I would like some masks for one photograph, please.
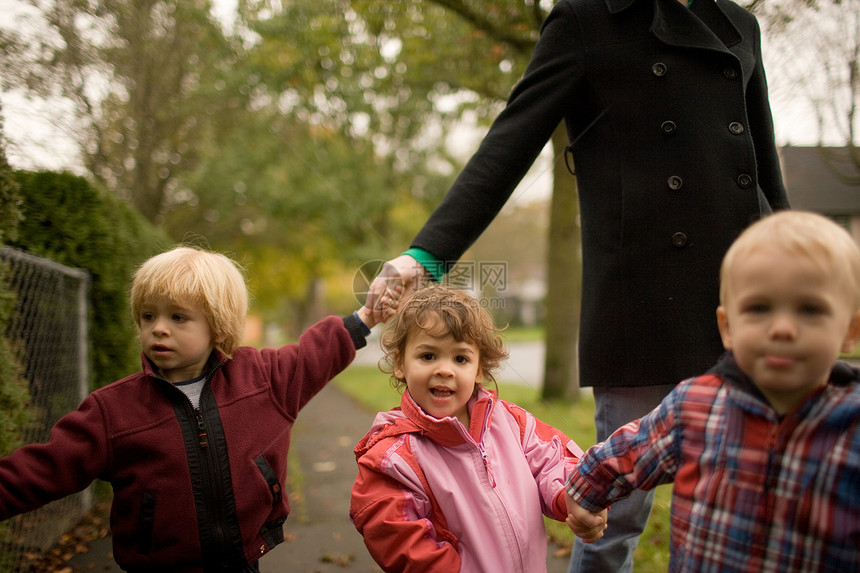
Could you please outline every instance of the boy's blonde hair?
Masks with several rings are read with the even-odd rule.
[[[463,291],[446,285],[432,284],[418,290],[402,302],[382,336],[381,341],[384,354],[381,364],[382,370],[391,376],[391,382],[397,388],[405,387],[405,381],[394,377],[395,368],[402,367],[407,343],[416,332],[423,330],[432,335],[444,336],[449,334],[457,341],[476,345],[479,353],[479,365],[482,378],[495,382],[494,373],[508,354],[498,333],[504,330],[497,327],[488,311],[475,299]]]
[[[728,250],[723,260],[720,272],[720,303],[725,305],[727,294],[727,278],[737,258],[746,256],[760,247],[777,246],[789,252],[805,257],[821,267],[834,270],[845,283],[852,298],[853,310],[860,310],[860,247],[846,230],[827,217],[815,213],[789,210],[767,216],[749,227],[740,235]]]
[[[214,340],[220,340],[215,348],[228,357],[232,356],[242,340],[248,307],[248,292],[244,277],[237,264],[225,255],[189,246],[180,246],[149,259],[134,273],[130,294],[132,313],[136,325],[140,329],[140,310],[145,303],[156,301],[172,301],[182,304],[200,304],[207,318]]]

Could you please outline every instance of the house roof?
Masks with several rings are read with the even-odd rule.
[[[792,208],[813,211],[832,216],[839,215],[860,215],[860,164],[853,162],[849,154],[849,149],[844,147],[803,147],[787,146],[780,149],[781,161],[784,181]]]

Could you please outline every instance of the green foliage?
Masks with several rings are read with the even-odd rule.
[[[420,171],[406,175],[398,173],[383,159],[377,156],[371,143],[334,129],[310,126],[272,107],[258,110],[228,132],[202,146],[200,168],[183,176],[184,194],[164,220],[167,231],[177,237],[199,237],[216,250],[233,252],[246,267],[256,310],[270,321],[290,321],[298,332],[320,316],[314,314],[313,285],[339,277],[344,267],[356,269],[366,260],[387,258],[400,253],[416,230],[416,224],[430,213],[410,192],[414,178],[432,181]]]
[[[0,33],[0,46],[5,51],[0,65],[5,87],[40,96],[62,96],[73,104],[73,125],[80,126],[71,135],[80,145],[82,162],[93,178],[133,204],[149,220],[155,223],[166,210],[178,183],[176,175],[195,168],[199,143],[210,135],[214,123],[231,121],[231,110],[244,107],[244,96],[229,88],[227,80],[236,61],[233,47],[210,14],[212,2],[208,0],[98,0],[79,2],[49,0],[33,5],[31,33]]]
[[[449,13],[430,2],[380,2],[315,0],[275,3],[240,0],[236,35],[227,37],[207,13],[211,2],[167,0],[140,3],[127,0],[99,0],[89,3],[45,2],[38,11],[48,24],[45,32],[67,40],[9,35],[9,62],[0,64],[12,87],[40,95],[63,94],[74,103],[84,164],[93,178],[133,204],[176,238],[193,240],[233,255],[247,265],[257,307],[268,320],[312,321],[315,286],[373,259],[389,259],[401,252],[449,186],[463,159],[439,150],[448,132],[465,109],[486,117],[506,94],[525,64],[513,36],[537,37],[524,17],[493,5],[480,11],[495,21],[503,40],[473,30],[463,17]],[[451,110],[437,107],[438,99],[466,89],[485,97],[465,99]],[[84,77],[104,80],[99,101],[80,79]],[[44,58],[27,58],[39,49],[48,50]]]
[[[8,454],[21,443],[19,429],[31,420],[31,413],[27,406],[29,398],[26,381],[21,377],[20,366],[11,350],[9,342],[4,334],[15,306],[15,294],[8,289],[6,276],[7,265],[0,263],[0,456]],[[0,247],[4,240],[14,239],[17,235],[17,226],[21,218],[20,205],[20,189],[12,175],[12,171],[6,159],[3,136],[0,132]]]
[[[9,245],[67,266],[84,269],[90,273],[90,354],[92,361],[91,386],[100,386],[139,370],[140,350],[127,299],[128,286],[134,269],[146,259],[170,246],[171,241],[152,227],[130,206],[113,195],[92,185],[85,178],[68,173],[19,171],[14,173],[21,188],[23,217],[18,238]]]
[[[487,67],[485,53],[508,57],[497,40],[461,41],[468,30],[465,23],[428,2],[395,3],[300,0],[273,7],[266,2],[240,1],[241,21],[258,39],[247,51],[238,72],[246,74],[248,89],[255,93],[253,117],[234,125],[227,138],[217,140],[199,169],[182,182],[194,195],[168,215],[167,224],[175,236],[179,229],[205,235],[214,247],[225,245],[248,254],[250,278],[258,307],[270,321],[287,316],[314,318],[306,307],[313,304],[308,286],[325,279],[327,295],[339,289],[332,281],[352,276],[363,262],[398,256],[444,195],[463,160],[442,150],[446,135],[465,109],[486,111],[507,94],[521,65],[511,65],[509,74],[484,71],[497,69],[498,59]],[[465,85],[476,92],[491,94],[489,107],[483,99],[466,98],[452,110],[436,106],[441,97],[460,91]],[[353,304],[352,296],[343,296],[343,304]],[[208,213],[210,221],[200,220],[200,212]]]
[[[513,84],[521,76],[538,36],[541,24],[547,13],[538,2],[529,4],[516,0],[401,0],[382,3],[371,0],[352,0],[351,7],[362,17],[368,28],[380,41],[381,47],[394,38],[403,45],[396,58],[388,58],[393,84],[401,83],[412,88],[435,92],[436,96],[469,90],[492,102],[505,100]],[[468,106],[492,117],[496,112],[480,104]]]
[[[21,211],[21,202],[20,189],[12,174],[12,170],[6,159],[5,144],[2,133],[2,123],[0,123],[0,245],[5,241],[16,239],[18,226],[22,216]]]
[[[9,346],[8,340],[4,335],[0,340],[0,456],[7,455],[21,444],[20,430],[33,419],[33,412],[27,407],[29,402],[29,394],[26,382],[21,375],[20,366],[17,362]],[[5,329],[11,309],[14,305],[14,299],[3,284],[0,293],[0,329]]]
[[[352,365],[335,378],[334,382],[338,388],[355,398],[360,404],[370,412],[386,411],[400,404],[400,394],[388,382],[388,376],[381,372],[378,368],[371,366]]]

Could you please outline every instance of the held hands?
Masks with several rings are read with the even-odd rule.
[[[374,317],[373,313],[364,306],[361,306],[357,311],[358,317],[367,327],[372,329],[378,322]]]
[[[402,255],[385,263],[376,278],[371,283],[364,307],[359,312],[361,316],[365,313],[370,315],[371,322],[364,322],[369,326],[385,321],[393,315],[401,298],[407,296],[416,289],[422,280],[428,276],[426,269],[412,257],[408,255]]]
[[[582,539],[586,543],[591,543],[601,538],[607,526],[607,508],[595,513],[591,512],[581,507],[569,494],[565,493],[565,499],[568,512],[566,523],[574,534]]]

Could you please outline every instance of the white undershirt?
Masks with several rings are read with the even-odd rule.
[[[202,390],[205,384],[206,379],[205,375],[201,377],[183,382],[175,383],[174,386],[183,392],[188,397],[195,409],[199,409],[200,398]]]

